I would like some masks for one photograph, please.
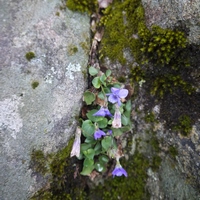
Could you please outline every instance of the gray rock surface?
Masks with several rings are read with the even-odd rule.
[[[198,0],[194,0],[190,1],[186,0],[142,0],[143,5],[145,9],[146,21],[146,22],[149,27],[153,24],[157,24],[163,28],[173,28],[177,26],[183,26],[188,29],[188,34],[189,34],[188,38],[191,43],[193,43],[200,44],[200,37],[199,39],[200,31],[200,1]]]
[[[0,104],[0,148],[1,152],[0,167],[0,200],[24,200],[39,187],[34,178],[35,177],[31,177],[32,171],[29,167],[30,161],[30,155],[33,149],[40,149],[45,152],[54,152],[67,145],[69,138],[73,135],[76,125],[75,116],[79,115],[83,92],[86,86],[85,74],[87,65],[89,44],[89,20],[88,16],[72,12],[66,9],[61,9],[62,3],[57,0],[0,0]],[[25,56],[27,52],[34,52],[35,58],[28,61]]]

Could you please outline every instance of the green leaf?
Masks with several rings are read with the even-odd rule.
[[[121,117],[122,123],[124,126],[128,125],[130,123],[130,119],[125,116],[126,115],[122,115]]]
[[[106,72],[106,76],[109,77],[111,74],[111,70],[107,70]]]
[[[88,91],[84,92],[83,98],[84,96],[84,101],[85,101],[87,105],[91,105],[94,100],[95,100],[95,96],[92,92]]]
[[[93,137],[90,137],[86,138],[84,142],[86,143],[95,144],[96,142],[96,141]]]
[[[89,74],[92,76],[96,76],[94,75],[98,74],[98,70],[96,68],[92,67],[89,68]]]
[[[86,175],[84,176],[88,175],[93,171],[94,167],[95,166],[89,166],[87,167],[83,166],[83,168],[81,172],[79,173],[82,175]]]
[[[108,163],[109,159],[109,157],[105,155],[101,155],[99,158],[99,162],[104,163]]]
[[[127,111],[131,111],[132,109],[132,107],[131,100],[128,100],[125,106],[125,108]]]
[[[99,155],[101,152],[102,151],[100,142],[99,142],[95,145],[94,149],[95,151],[95,155]]]
[[[85,158],[84,163],[83,161],[83,166],[87,167],[95,165],[94,164],[94,160],[93,159]]]
[[[89,159],[93,159],[95,154],[95,153],[94,149],[90,149],[92,148],[88,149],[84,151],[83,150],[83,155],[84,153],[85,157]]]
[[[113,136],[119,136],[123,134],[122,130],[120,129],[122,128],[112,128],[113,134]]]
[[[95,77],[92,81],[93,86],[98,89],[99,87],[100,89],[101,83],[100,78],[99,77]]]
[[[81,152],[85,151],[93,146],[91,145],[93,144],[83,143],[82,143],[81,146]]]
[[[103,118],[102,120],[97,122],[99,128],[106,128],[108,123],[108,122],[107,118]]]
[[[103,92],[99,92],[98,95],[99,98],[103,100],[105,99],[105,96]]]
[[[105,83],[106,79],[106,75],[104,74],[103,73],[100,77],[100,80],[102,84],[106,87],[106,81]]]
[[[89,120],[87,120],[83,122],[82,127],[82,132],[85,137],[93,137],[93,135],[95,131],[95,125]]]
[[[104,137],[104,139],[102,141],[102,147],[107,151],[112,145],[112,141],[113,141],[112,137],[108,136],[110,137]]]
[[[102,163],[99,162],[95,163],[95,168],[98,172],[102,172],[106,170],[105,165]]]

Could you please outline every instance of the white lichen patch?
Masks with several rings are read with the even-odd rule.
[[[21,129],[23,125],[23,121],[19,113],[19,107],[22,107],[23,105],[24,104],[20,102],[20,98],[15,95],[13,95],[12,98],[8,98],[2,101],[0,101],[0,129],[8,129],[12,132],[11,135],[15,140],[18,132],[20,132]]]
[[[75,64],[70,63],[66,68],[66,71],[65,76],[71,78],[69,79],[74,80],[74,73],[76,72],[80,72],[81,70],[81,65],[78,63],[73,63]]]

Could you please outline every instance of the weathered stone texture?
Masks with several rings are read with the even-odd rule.
[[[188,29],[189,34],[188,38],[191,43],[193,43],[200,44],[200,37],[199,39],[200,33],[200,1],[198,0],[191,0],[193,1],[185,0],[142,0],[143,5],[145,9],[146,20],[147,24],[149,27],[154,24],[156,24],[164,28],[173,28],[177,26],[183,26]]]
[[[7,0],[9,1],[0,0],[0,104],[0,140],[1,144],[0,175],[0,199],[5,200],[22,199],[27,199],[30,193],[35,191],[41,186],[40,183],[35,184],[35,176],[31,177],[32,172],[29,166],[30,162],[30,154],[33,149],[40,149],[45,152],[53,152],[65,146],[73,133],[76,125],[75,116],[79,115],[83,92],[86,86],[86,82],[84,75],[86,71],[88,55],[89,43],[89,20],[88,16],[78,14],[65,9],[60,9],[61,2],[57,0]],[[25,58],[26,52],[34,52],[35,57],[29,61]]]

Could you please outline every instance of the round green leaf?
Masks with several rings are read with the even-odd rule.
[[[83,98],[84,96],[84,101],[85,101],[87,105],[91,105],[94,100],[95,100],[95,96],[92,92],[88,91],[84,92]]]
[[[128,125],[130,121],[131,120],[124,115],[121,116],[122,123],[124,126]]]
[[[95,163],[95,168],[98,172],[102,172],[105,171],[105,165],[99,162]]]
[[[85,151],[93,146],[91,145],[93,144],[86,143],[82,143],[81,146],[81,152]]]
[[[83,163],[84,168],[85,167],[92,166],[94,165],[94,160],[92,159],[85,158],[84,162]]]
[[[103,118],[102,120],[97,122],[99,128],[106,128],[108,123],[108,122],[107,118]]]
[[[87,120],[83,122],[82,127],[82,132],[85,137],[93,137],[93,135],[95,131],[95,125],[89,120]]]
[[[122,128],[112,128],[113,137],[114,136],[119,136],[123,134],[122,130],[120,129]]]
[[[127,111],[131,111],[132,109],[131,100],[128,100],[125,106],[125,108]]]
[[[109,159],[109,157],[105,155],[101,155],[99,158],[99,162],[106,163],[108,163]]]
[[[87,167],[83,166],[83,168],[81,172],[79,173],[82,175],[86,175],[84,176],[88,175],[93,171],[94,167],[95,166],[89,166]]]
[[[106,76],[109,77],[111,74],[111,70],[107,70],[106,72]]]
[[[101,83],[100,78],[99,77],[95,77],[92,81],[93,86],[98,89],[99,87],[100,89]]]
[[[104,137],[104,139],[102,141],[102,147],[107,151],[112,145],[112,138],[110,137]]]
[[[89,149],[85,151],[83,151],[83,155],[84,154],[86,158],[91,159],[93,159],[95,154],[95,153],[94,149]]]
[[[92,76],[96,76],[94,75],[98,74],[98,70],[96,68],[92,67],[89,68],[89,74]]]
[[[98,94],[98,98],[102,99],[103,101],[105,98],[105,96],[103,92],[99,92]]]

